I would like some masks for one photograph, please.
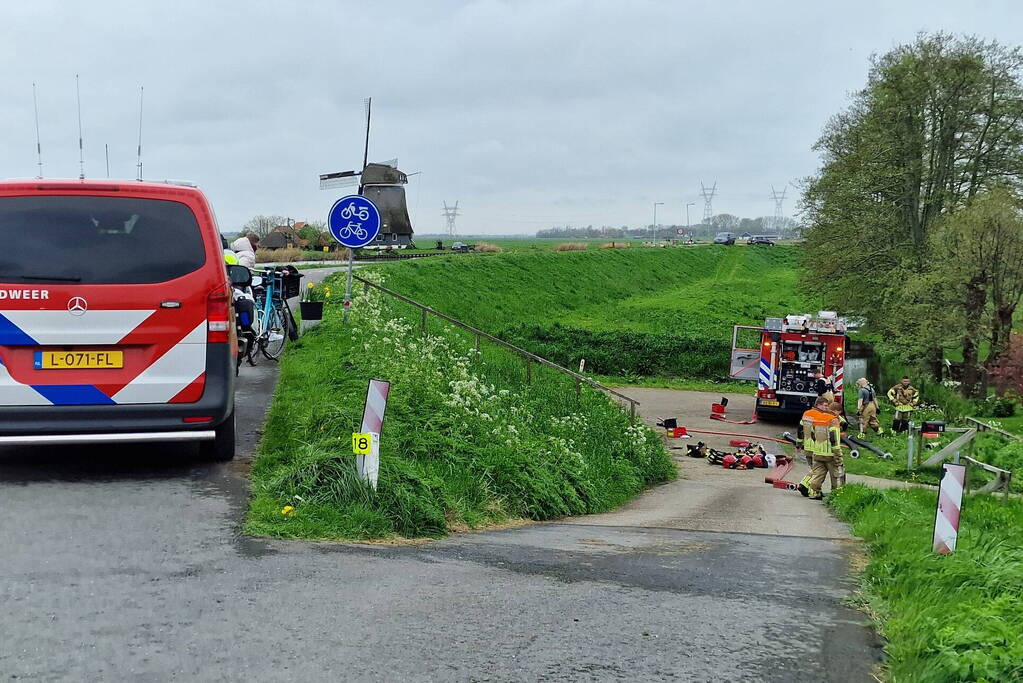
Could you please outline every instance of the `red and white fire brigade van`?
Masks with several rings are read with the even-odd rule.
[[[820,312],[817,317],[806,315],[792,315],[782,318],[767,318],[763,327],[734,326],[730,374],[733,378],[757,380],[756,411],[758,418],[785,420],[798,419],[802,413],[812,407],[816,398],[814,373],[819,371],[833,383],[836,396],[842,396],[846,347],[846,326],[833,312]],[[741,330],[753,330],[759,338],[759,348],[739,348]]]
[[[0,181],[0,445],[197,441],[203,458],[221,460],[233,458],[235,446],[234,385],[235,328],[220,236],[211,207],[200,189],[177,183],[60,180]]]

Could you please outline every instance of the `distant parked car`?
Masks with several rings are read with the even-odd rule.
[[[753,235],[748,239],[747,244],[752,245],[762,245],[773,246],[775,243],[773,236],[759,235]]]
[[[452,242],[451,250],[457,252],[468,252],[473,251],[474,245],[470,245],[460,241]]]
[[[716,244],[735,245],[736,237],[735,233],[729,232],[721,232],[716,235],[714,239],[714,243]]]

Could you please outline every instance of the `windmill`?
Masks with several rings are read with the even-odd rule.
[[[366,124],[363,168],[359,171],[354,170],[322,174],[319,177],[321,190],[349,187],[359,184],[360,177],[368,164],[368,150],[370,131],[372,98],[366,98],[364,101],[366,117]]]

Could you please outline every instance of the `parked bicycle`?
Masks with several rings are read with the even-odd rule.
[[[257,348],[268,360],[278,360],[283,352],[286,343],[289,339],[297,339],[298,328],[286,299],[298,295],[299,281],[303,276],[293,268],[288,267],[264,268],[260,276],[253,277],[253,290],[255,298],[257,315],[253,325],[255,340],[254,346],[248,349],[247,356],[252,363],[252,355]]]

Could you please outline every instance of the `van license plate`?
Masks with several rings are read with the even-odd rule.
[[[123,368],[123,351],[36,351],[34,359],[34,369],[116,369]]]
[[[760,405],[767,406],[776,406],[774,407],[780,406],[780,402],[777,400],[765,400],[763,399],[759,401]]]

